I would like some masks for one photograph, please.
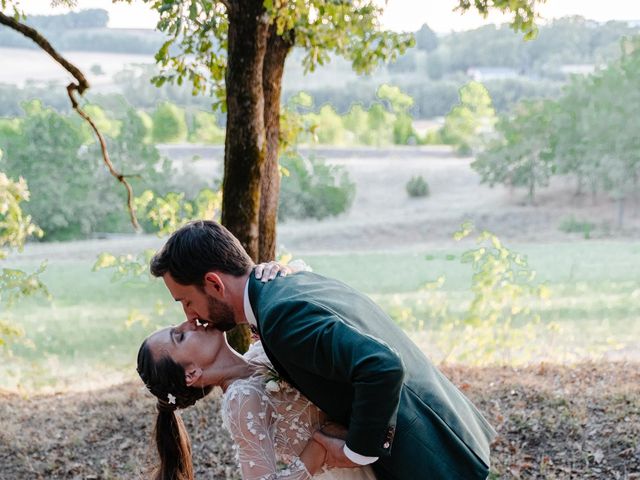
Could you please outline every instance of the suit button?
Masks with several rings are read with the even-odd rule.
[[[390,447],[390,443],[389,442],[385,442],[383,445],[384,450],[385,449],[388,449]]]

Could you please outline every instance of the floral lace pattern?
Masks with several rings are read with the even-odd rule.
[[[306,480],[312,478],[304,464],[298,457],[316,429],[326,421],[326,415],[298,391],[282,380],[277,382],[278,388],[267,388],[267,383],[276,383],[271,372],[273,368],[260,343],[256,341],[244,355],[247,360],[265,366],[264,371],[247,378],[234,381],[224,394],[221,411],[223,423],[230,433],[235,445],[237,459],[244,480]],[[370,467],[344,469],[324,469],[313,478],[317,480],[376,480]]]
[[[237,449],[237,458],[244,480],[306,480],[312,478],[299,457],[300,453],[313,433],[323,422],[325,418],[322,412],[297,391],[284,382],[280,382],[280,387],[277,391],[265,389],[267,377],[261,373],[245,379],[240,379],[232,383],[225,393],[222,405],[222,414],[224,424],[231,434]],[[269,360],[259,344],[254,344],[245,356],[248,360],[269,366]]]

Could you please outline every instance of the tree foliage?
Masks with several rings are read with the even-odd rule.
[[[36,193],[24,209],[44,231],[47,239],[82,238],[96,232],[127,230],[128,225],[120,192],[115,191],[111,182],[99,159],[98,147],[85,125],[74,116],[62,114],[35,101],[24,105],[24,115],[16,119],[0,121],[0,148],[4,151],[0,163],[0,170],[15,178],[22,176]],[[127,106],[115,116],[99,108],[89,106],[99,125],[114,136],[107,135],[107,144],[118,168],[133,176],[130,181],[138,191],[149,189],[163,195],[177,186],[191,196],[203,185],[193,179],[183,185],[181,176],[172,168],[167,160],[161,158],[156,148],[144,141],[149,132],[138,112]]]
[[[346,57],[357,72],[370,72],[379,61],[394,60],[414,43],[411,36],[381,30],[378,20],[383,9],[370,0],[360,0],[353,2],[328,2],[321,0],[298,0],[286,2],[275,2],[267,0],[264,5],[267,22],[276,26],[278,35],[288,35],[305,53],[301,61],[308,72],[329,61],[331,53]],[[169,37],[157,54],[156,59],[166,70],[156,78],[156,84],[161,85],[166,81],[179,83],[188,82],[193,86],[194,94],[209,92],[214,94],[224,108],[224,82],[226,65],[228,22],[227,9],[223,2],[212,0],[194,0],[187,2],[176,2],[165,0],[147,0],[161,15],[158,29]]]
[[[438,38],[434,31],[425,23],[415,34],[416,45],[417,49],[425,51],[430,52],[436,49],[439,43]]]
[[[558,327],[555,323],[541,325],[540,318],[532,307],[543,303],[551,296],[551,290],[536,279],[536,272],[529,264],[525,256],[508,247],[492,232],[478,229],[470,222],[464,222],[453,238],[458,241],[475,237],[475,246],[464,252],[460,258],[461,263],[470,265],[471,298],[461,304],[459,296],[452,300],[441,290],[447,279],[443,276],[425,285],[423,289],[426,314],[434,324],[431,329],[433,341],[442,351],[443,361],[464,362],[480,365],[507,363],[528,363],[548,347],[536,337],[546,331],[556,332]],[[423,329],[425,322],[421,314],[408,307],[399,307],[390,313],[403,327]]]
[[[547,186],[550,178],[555,171],[555,165],[553,161],[553,150],[554,134],[550,128],[553,114],[549,103],[541,102],[525,102],[520,105],[518,113],[514,118],[504,118],[499,125],[500,138],[491,143],[487,150],[471,165],[480,174],[482,181],[492,186],[498,183],[503,183],[513,187],[525,186],[528,191],[528,200],[533,203],[537,188]]]
[[[467,251],[462,255],[461,261],[472,266],[472,288],[473,297],[467,310],[461,318],[449,325],[461,333],[462,339],[458,337],[451,353],[460,359],[482,362],[492,361],[504,362],[519,356],[527,355],[526,348],[535,338],[533,327],[540,321],[539,317],[531,311],[532,302],[546,300],[551,292],[546,286],[535,281],[536,273],[529,265],[526,257],[505,246],[496,235],[486,230],[477,232],[476,242],[477,247]],[[461,240],[475,233],[475,226],[467,221],[453,237],[457,240]]]
[[[511,186],[526,186],[531,200],[536,189],[547,184],[550,176],[556,173],[573,177],[576,184],[576,194],[582,194],[587,187],[594,196],[597,192],[606,192],[619,203],[618,223],[622,224],[624,200],[637,191],[640,172],[640,140],[636,111],[640,101],[640,94],[637,88],[640,77],[640,38],[623,40],[621,58],[588,77],[574,79],[559,98],[522,103],[509,115],[504,117],[498,124],[498,137],[473,165],[485,182],[491,185],[501,183]]]
[[[452,109],[446,117],[442,132],[442,137],[445,142],[456,146],[459,153],[468,155],[478,148],[493,131],[497,118],[488,91],[481,83],[473,81],[461,88],[459,93],[460,103]]]
[[[152,130],[152,136],[154,141],[158,143],[169,143],[182,141],[187,138],[187,126],[185,113],[183,109],[173,104],[166,102],[162,102],[157,107],[152,116],[153,125]]]
[[[29,236],[42,236],[42,231],[23,210],[21,203],[29,201],[29,190],[24,179],[20,178],[16,181],[12,180],[4,173],[0,172],[0,261],[6,259],[11,250],[21,250]],[[44,269],[44,265],[32,273],[27,273],[21,270],[12,268],[0,268],[0,314],[9,306],[21,297],[38,293],[49,294],[38,276]],[[0,347],[4,347],[9,339],[22,334],[21,330],[15,327],[0,317]],[[0,150],[0,156],[4,152]]]

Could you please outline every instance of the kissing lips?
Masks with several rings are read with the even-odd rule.
[[[203,327],[206,331],[206,329],[209,325],[209,322],[201,320],[202,319],[197,319],[196,318],[195,323],[197,327]]]

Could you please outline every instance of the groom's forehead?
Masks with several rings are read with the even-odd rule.
[[[184,300],[181,298],[192,293],[196,288],[192,285],[184,285],[180,284],[174,280],[168,272],[163,277],[163,278],[167,287],[170,291],[176,301]]]

